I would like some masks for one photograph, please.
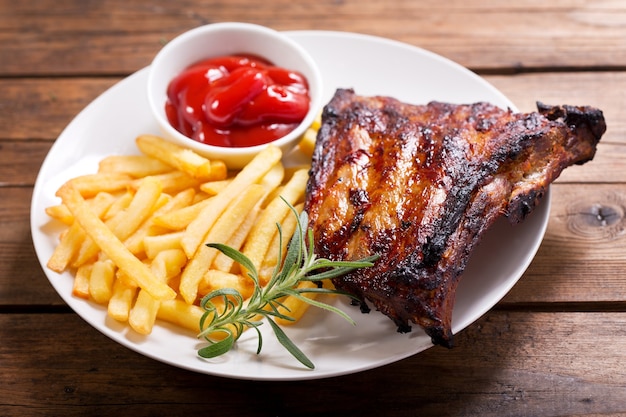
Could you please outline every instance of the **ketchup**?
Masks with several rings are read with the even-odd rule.
[[[310,104],[307,79],[298,72],[278,67],[261,58],[249,55],[235,55],[207,59],[191,65],[171,81],[167,90],[166,114],[170,123],[183,134],[197,141],[211,145],[227,147],[246,147],[267,143],[285,135],[295,129],[308,112]]]

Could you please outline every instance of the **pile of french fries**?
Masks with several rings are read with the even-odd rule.
[[[57,273],[69,271],[74,275],[73,295],[107,306],[108,314],[117,321],[124,322],[137,332],[145,335],[150,334],[158,318],[196,332],[203,312],[198,303],[202,296],[218,288],[235,288],[246,298],[251,294],[253,283],[242,267],[206,243],[223,243],[240,250],[252,261],[259,272],[262,284],[268,280],[296,227],[296,217],[282,198],[301,211],[309,166],[286,169],[281,162],[281,150],[269,146],[240,171],[230,173],[221,161],[207,159],[194,152],[152,135],[141,135],[136,140],[140,155],[112,155],[101,160],[96,173],[73,178],[60,187],[56,194],[62,202],[45,210],[48,215],[66,225],[46,266]],[[284,301],[297,321],[308,304],[295,300]],[[280,249],[277,222],[281,225],[283,237]]]

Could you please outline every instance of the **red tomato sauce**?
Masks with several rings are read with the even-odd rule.
[[[179,131],[194,140],[216,146],[231,147],[246,147],[267,143],[285,135],[295,129],[308,112],[310,103],[307,79],[298,72],[278,67],[263,59],[248,55],[235,55],[207,59],[191,65],[174,78],[168,86],[165,109],[169,122]]]

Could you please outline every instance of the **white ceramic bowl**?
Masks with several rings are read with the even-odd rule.
[[[311,124],[322,107],[322,81],[320,73],[314,61],[302,47],[292,40],[279,32],[269,28],[253,24],[233,22],[223,22],[198,27],[180,35],[165,45],[155,57],[149,70],[147,92],[150,108],[165,138],[192,149],[205,157],[223,160],[229,168],[241,168],[268,144],[241,148],[212,146],[194,140],[177,131],[168,121],[165,111],[166,93],[169,82],[184,69],[193,63],[206,58],[241,53],[253,54],[265,58],[275,65],[299,72],[305,76],[309,84],[310,108],[306,116],[296,129],[287,135],[272,142],[286,154],[296,146],[300,137]]]

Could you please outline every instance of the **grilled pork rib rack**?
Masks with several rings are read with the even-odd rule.
[[[347,89],[340,89],[325,107],[313,157],[305,209],[309,215],[317,252],[320,256],[335,260],[352,260],[375,254],[382,255],[373,267],[356,271],[333,281],[335,286],[359,297],[363,311],[369,311],[368,302],[393,320],[401,332],[411,331],[411,322],[420,325],[437,345],[452,346],[451,318],[457,285],[472,252],[485,232],[503,214],[512,223],[520,222],[534,209],[552,181],[569,165],[585,163],[593,158],[597,144],[607,127],[601,110],[589,107],[538,105],[538,112],[522,114],[504,110],[486,103],[463,105],[434,102],[424,105],[410,105],[388,97],[362,97]]]

